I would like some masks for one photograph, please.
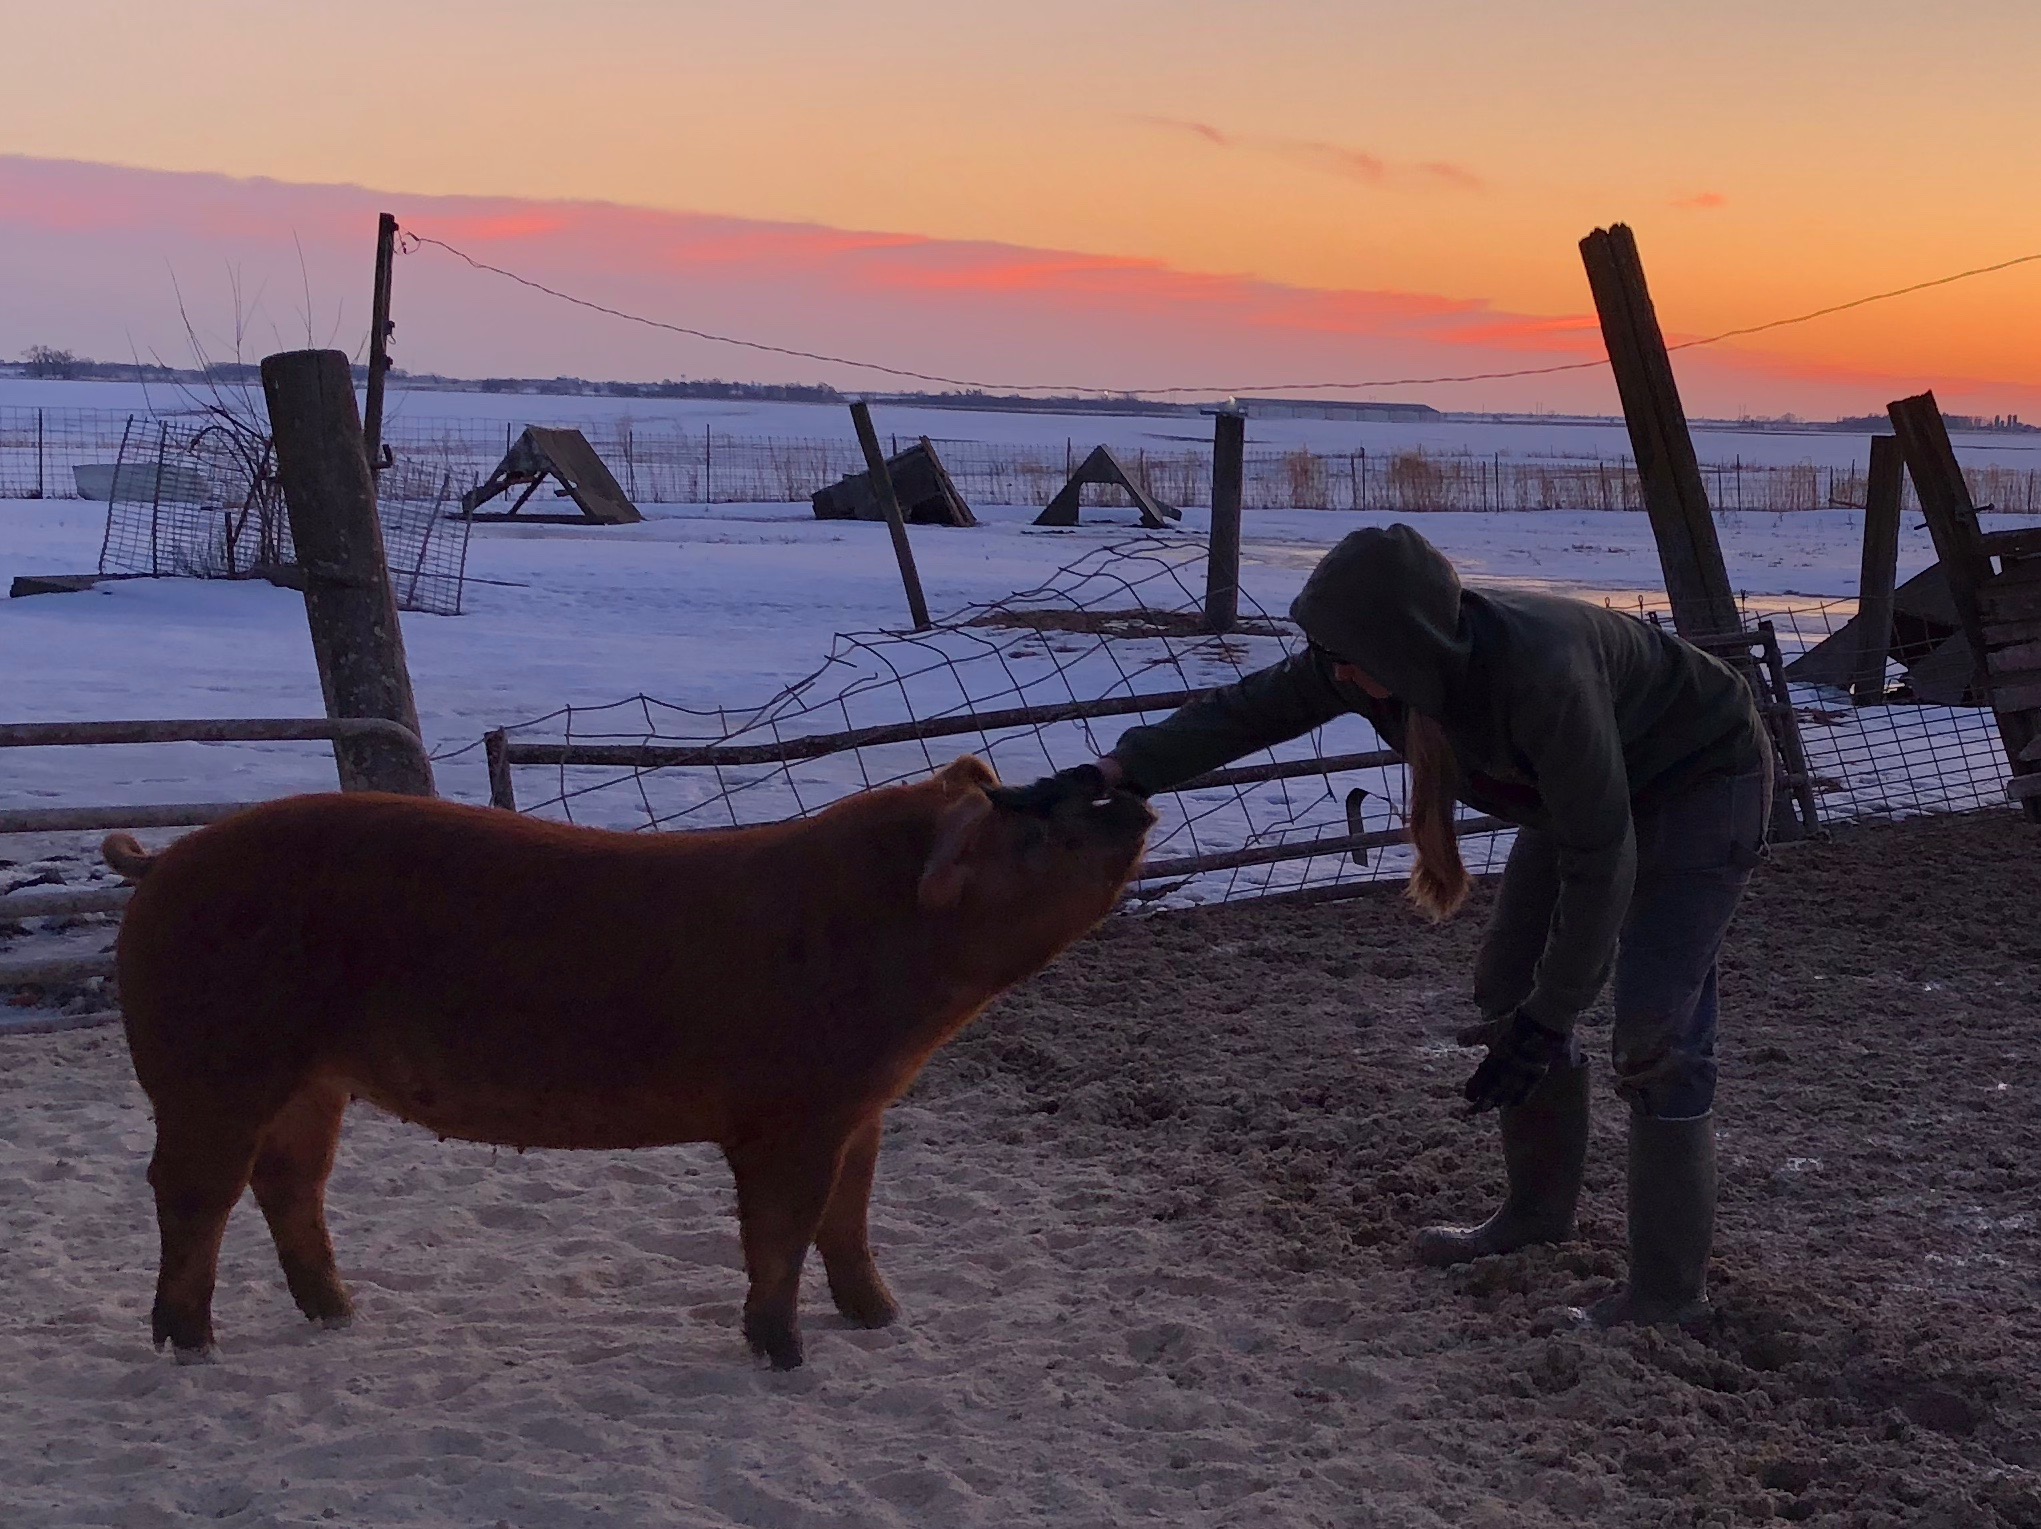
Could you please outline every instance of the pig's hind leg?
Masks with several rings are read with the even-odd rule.
[[[250,1179],[260,1126],[235,1119],[233,1113],[180,1101],[157,1103],[157,1144],[147,1173],[156,1201],[161,1247],[158,1284],[152,1311],[152,1335],[158,1348],[168,1341],[179,1363],[209,1362],[217,1357],[211,1313],[220,1249],[228,1217]]]
[[[744,1311],[744,1334],[753,1352],[768,1358],[775,1369],[793,1369],[802,1363],[802,1343],[798,1324],[797,1303],[802,1265],[821,1221],[845,1149],[842,1131],[817,1130],[745,1140],[724,1147],[736,1181],[742,1242],[749,1285]]]
[[[350,1095],[346,1086],[323,1081],[306,1084],[271,1122],[261,1140],[252,1171],[252,1190],[267,1221],[291,1295],[307,1318],[328,1327],[344,1326],[352,1317],[352,1303],[338,1272],[325,1217],[324,1197]]]
[[[868,1211],[883,1128],[883,1117],[876,1115],[856,1129],[845,1147],[832,1190],[816,1234],[816,1245],[823,1258],[831,1294],[840,1313],[850,1321],[866,1328],[882,1328],[894,1322],[901,1311],[875,1266],[869,1244]]]

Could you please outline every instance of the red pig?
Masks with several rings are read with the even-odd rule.
[[[808,1246],[819,1247],[837,1308],[854,1323],[882,1327],[899,1313],[868,1248],[867,1211],[885,1111],[930,1057],[1003,990],[1038,970],[1108,913],[1137,865],[1153,814],[1127,792],[1010,800],[986,764],[964,756],[925,781],[852,796],[814,817],[754,828],[674,835],[612,833],[427,799],[373,794],[303,796],[262,805],[196,832],[151,857],[126,834],[106,840],[108,863],[139,884],[117,941],[120,990],[135,1073],[155,1107],[157,1142],[150,1168],[162,1240],[152,1332],[184,1361],[214,1357],[211,1301],[225,1221],[251,1184],[295,1300],[311,1320],[339,1325],[351,1315],[325,1221],[324,1193],[349,1099],[358,1097],[445,1136],[515,1147],[618,1149],[712,1140],[734,1170],[748,1283],[743,1332],[780,1369],[802,1362],[795,1296]]]

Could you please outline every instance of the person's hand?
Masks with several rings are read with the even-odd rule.
[[[1505,1017],[1462,1032],[1458,1039],[1463,1045],[1486,1044],[1489,1052],[1463,1086],[1463,1093],[1476,1115],[1495,1107],[1521,1105],[1554,1066],[1567,1062],[1568,1036],[1536,1022],[1520,1009]]]
[[[1073,767],[1039,779],[1024,787],[1000,789],[993,793],[995,800],[1012,810],[1045,816],[1063,801],[1074,798],[1090,801],[1106,795],[1112,787],[1101,764],[1094,763]]]

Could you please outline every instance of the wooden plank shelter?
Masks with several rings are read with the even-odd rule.
[[[1989,697],[2009,763],[2008,795],[2020,803],[2029,821],[2041,822],[2041,529],[1983,532],[1932,392],[1892,402],[1888,409],[1944,572],[1957,620],[1972,657],[1971,688]]]
[[[1182,519],[1180,510],[1154,497],[1138,484],[1107,446],[1101,444],[1094,449],[1075,470],[1033,524],[1037,526],[1073,527],[1078,525],[1082,487],[1091,484],[1117,486],[1125,490],[1140,514],[1140,524],[1146,529],[1164,529],[1169,521]]]
[[[461,496],[461,515],[472,520],[480,506],[516,487],[524,489],[506,513],[482,518],[515,518],[548,477],[560,484],[555,496],[569,498],[582,510],[578,517],[533,515],[521,517],[533,521],[582,521],[603,524],[628,524],[642,521],[643,517],[580,430],[527,426],[486,481]]]
[[[955,486],[928,437],[921,437],[916,443],[884,460],[904,521],[913,524],[975,527],[979,522]],[[886,518],[869,468],[816,491],[810,498],[817,519],[854,519],[878,523]]]
[[[1984,694],[1973,687],[1975,664],[1942,569],[1937,563],[1889,591],[1882,620],[1886,632],[1882,653],[1875,652],[1877,638],[1867,631],[1867,613],[1872,623],[1880,622],[1875,589],[1867,587],[1857,615],[1786,666],[1787,677],[1795,682],[1850,690],[1859,705],[1891,699],[1950,706],[1986,705]],[[1904,693],[1887,693],[1884,687],[1885,661],[1899,663],[1905,674]]]

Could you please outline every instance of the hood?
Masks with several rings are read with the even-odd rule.
[[[1447,702],[1466,676],[1472,644],[1462,610],[1462,586],[1450,562],[1410,526],[1398,524],[1355,531],[1335,546],[1317,565],[1291,607],[1291,616],[1313,644],[1362,668],[1405,704],[1428,717],[1443,718]]]

